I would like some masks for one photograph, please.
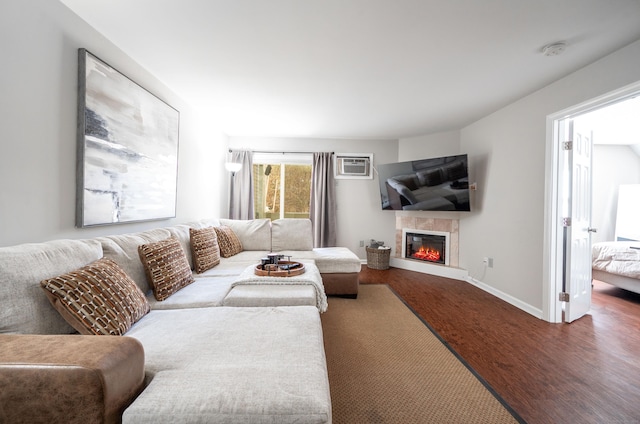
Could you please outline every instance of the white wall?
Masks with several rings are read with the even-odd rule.
[[[452,131],[430,134],[407,138],[400,139],[399,144],[398,161],[409,161],[421,159],[455,155],[465,153],[460,151],[460,131]]]
[[[615,241],[615,230],[618,199],[618,187],[622,184],[640,184],[640,158],[629,145],[594,145],[593,152],[592,180],[593,184],[592,197],[593,201],[592,216],[592,226],[597,229],[597,233],[592,234],[592,242]]]
[[[202,120],[161,83],[57,1],[44,0],[16,1],[0,2],[0,54],[3,60],[0,69],[1,98],[0,109],[0,246],[62,237],[81,238],[105,234],[127,232],[204,217],[226,215],[228,176],[222,167],[228,139],[210,126],[211,117]],[[494,257],[494,266],[481,276],[485,284],[536,309],[542,309],[543,282],[546,119],[548,115],[637,81],[640,67],[640,41],[632,44],[458,131],[428,135],[401,140],[317,140],[312,149],[341,152],[374,153],[374,164],[461,152],[469,154],[471,179],[478,183],[472,212],[460,218],[460,266],[479,278],[484,256]],[[74,229],[77,48],[84,47],[181,111],[177,219],[85,229]],[[338,244],[347,246],[364,259],[365,253],[357,242],[372,238],[392,244],[395,236],[395,216],[392,211],[380,211],[378,181],[374,180],[340,180],[337,187],[338,203]],[[270,150],[299,150],[310,140],[282,139],[230,139],[230,146]]]
[[[640,221],[637,219],[640,211],[640,184],[626,184],[618,187],[618,199],[619,199],[616,218],[615,236],[615,240],[623,240],[640,241]]]
[[[460,150],[470,155],[470,172],[478,184],[474,212],[460,222],[460,265],[491,288],[529,306],[535,311],[543,311],[543,288],[546,283],[543,273],[543,260],[545,249],[543,242],[544,232],[546,120],[547,116],[638,81],[640,65],[640,40],[462,129],[460,140]],[[486,256],[494,258],[494,267],[489,269],[482,275],[482,259]]]
[[[84,238],[103,234],[120,233],[167,225],[192,219],[221,215],[221,209],[226,212],[226,174],[222,169],[226,138],[213,128],[200,125],[198,116],[162,84],[58,1],[45,0],[9,1],[0,2],[0,55],[2,62],[0,69],[1,98],[0,109],[0,246],[59,238]],[[180,111],[180,135],[177,219],[84,229],[75,229],[75,191],[77,50],[84,47]]]
[[[370,239],[385,241],[387,245],[393,246],[395,238],[395,215],[393,211],[383,211],[381,207],[378,180],[374,171],[374,179],[342,179],[336,180],[336,199],[338,206],[337,215],[337,245],[349,248],[361,258],[366,258],[365,248],[359,246],[359,241],[364,240],[366,245]],[[323,151],[331,151],[339,153],[373,153],[374,168],[377,164],[397,161],[398,144],[397,140],[368,140],[273,138],[229,137],[229,148],[244,148],[262,151],[300,151],[304,152]]]

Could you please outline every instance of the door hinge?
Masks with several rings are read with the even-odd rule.
[[[571,217],[566,217],[562,219],[562,223],[563,227],[570,227],[572,225],[572,221]]]
[[[573,146],[573,142],[571,141],[567,141],[563,142],[563,150],[569,151],[567,150],[572,150]]]
[[[570,298],[569,293],[565,292],[560,292],[559,295],[559,301],[564,302],[569,302],[570,300]]]

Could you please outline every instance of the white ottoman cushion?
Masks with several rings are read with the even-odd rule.
[[[312,286],[294,285],[277,285],[262,286],[258,285],[246,286],[235,286],[228,294],[223,301],[224,306],[242,307],[275,306],[301,306],[305,305],[316,306],[316,295],[315,290]]]

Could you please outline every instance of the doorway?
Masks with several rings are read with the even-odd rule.
[[[547,177],[545,207],[545,257],[544,270],[548,283],[544,288],[543,311],[543,318],[550,322],[563,322],[566,303],[561,298],[560,293],[571,291],[571,281],[567,281],[563,284],[567,269],[576,271],[576,275],[588,276],[589,281],[591,274],[591,263],[590,250],[587,256],[583,253],[581,258],[572,257],[568,254],[565,258],[566,234],[566,228],[563,224],[563,213],[567,210],[563,206],[564,197],[570,189],[562,185],[567,183],[567,168],[568,164],[561,146],[564,141],[567,126],[576,122],[580,122],[583,129],[585,120],[590,114],[633,98],[640,96],[640,82],[549,116],[547,120],[547,142],[546,173]],[[587,228],[577,229],[576,231],[591,229],[592,225],[588,223]],[[572,293],[567,293],[571,299]],[[589,196],[592,191],[589,187]]]

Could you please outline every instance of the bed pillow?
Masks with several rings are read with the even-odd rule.
[[[195,281],[192,274],[186,255],[178,239],[174,237],[169,238],[158,242],[140,245],[138,248],[139,255],[144,267],[146,275],[155,297],[159,301],[163,301],[176,292]]]
[[[122,335],[136,322],[150,311],[149,305],[144,295],[132,279],[113,261],[106,258],[102,258],[79,269],[59,276],[43,280],[40,284],[52,305],[69,324],[81,334],[90,335]]]
[[[224,259],[235,255],[243,251],[243,247],[238,237],[230,227],[226,226],[221,226],[217,227],[214,227],[217,237],[221,255]]]
[[[190,237],[190,243],[195,272],[197,273],[201,273],[214,267],[220,263],[220,249],[218,244],[216,232],[212,226],[207,228],[199,229],[191,228],[189,229]]]

